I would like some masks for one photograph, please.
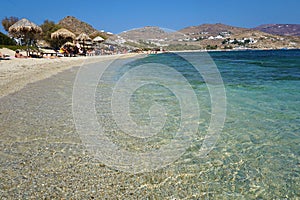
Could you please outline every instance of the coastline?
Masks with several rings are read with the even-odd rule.
[[[76,66],[82,66],[83,64],[87,64],[109,60],[117,59],[121,59],[134,57],[140,54],[123,54],[109,55],[86,57],[64,57],[60,58],[50,59],[42,58],[44,59],[28,58],[13,58],[9,60],[4,60],[0,62],[0,98],[1,98],[7,95],[18,91],[25,87],[27,84],[31,83],[48,78],[58,73]]]
[[[130,53],[128,54],[120,54],[110,55],[79,57],[63,57],[51,59],[44,58],[40,59],[32,58],[21,58],[16,59],[11,57],[10,60],[2,60],[0,63],[0,98],[1,98],[10,94],[18,91],[25,87],[27,84],[31,83],[48,78],[60,72],[70,69],[70,68],[82,66],[84,64],[88,64],[110,60],[117,59],[122,59],[144,55],[149,55],[146,53],[141,54],[139,53]],[[228,49],[224,50],[221,49],[217,50],[192,50],[170,51],[165,53],[178,53],[201,52],[227,52],[250,51],[263,51],[294,50],[300,50],[298,49]]]
[[[244,49],[222,49],[206,50],[201,49],[197,50],[183,50],[173,51],[169,51],[167,52],[174,53],[180,53],[197,52],[230,52],[247,51],[272,51],[289,50],[300,50],[300,49],[296,48],[284,49],[275,49],[269,48],[271,49],[267,49],[255,48],[257,49],[250,48],[246,48]]]

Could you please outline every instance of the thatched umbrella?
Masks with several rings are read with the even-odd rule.
[[[77,38],[76,36],[76,40],[79,41],[92,41],[92,39],[85,33],[81,33]]]
[[[85,50],[85,43],[88,43],[92,41],[92,39],[85,33],[81,33],[77,38],[76,36],[76,41],[77,41],[81,44],[82,44],[83,49]]]
[[[70,42],[66,42],[66,44],[65,42],[63,46],[73,46],[74,48],[75,44]]]
[[[16,23],[9,27],[9,33],[14,36],[19,38],[22,37],[25,39],[25,42],[27,46],[34,40],[36,36],[42,33],[42,29],[37,25],[27,19],[24,18],[20,20],[16,22]],[[27,48],[27,57],[29,54],[29,48]]]
[[[57,40],[58,46],[60,46],[65,43],[68,42],[73,41],[74,38],[75,40],[76,35],[70,31],[64,28],[62,28],[56,31],[51,34],[51,39],[53,39]]]
[[[66,39],[68,38],[75,39],[76,35],[70,31],[64,28],[62,28],[52,33],[51,36],[52,39],[56,38],[57,39],[62,39],[60,38]]]
[[[101,42],[105,40],[101,37],[99,36],[98,36],[94,38],[93,41],[94,42]]]
[[[93,41],[94,45],[99,48],[101,42],[105,41],[104,40],[102,37],[98,36],[94,38]]]

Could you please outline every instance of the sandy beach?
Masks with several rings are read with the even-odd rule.
[[[0,60],[0,97],[2,97],[12,93],[18,91],[28,84],[44,79],[63,71],[71,68],[75,66],[82,66],[83,64],[87,64],[104,61],[117,59],[118,58],[127,58],[136,56],[138,54],[114,55],[109,55],[86,57],[58,57],[53,59],[45,58],[38,59],[34,58],[13,58],[14,52],[7,49],[0,49],[1,53],[10,55],[9,60]],[[22,54],[26,55],[23,51]]]
[[[32,199],[36,198],[43,199],[101,199],[105,198],[114,199],[130,198],[134,195],[141,197],[142,193],[135,192],[140,185],[142,189],[147,187],[146,183],[149,178],[145,175],[138,177],[114,170],[98,162],[94,162],[92,157],[88,154],[77,133],[74,124],[72,110],[72,94],[74,81],[79,67],[75,67],[86,63],[98,62],[96,66],[103,67],[112,59],[130,57],[134,54],[120,56],[116,55],[85,58],[64,58],[51,60],[43,59],[29,59],[1,61],[1,87],[6,86],[5,90],[1,89],[2,98],[0,98],[0,162],[1,166],[0,185],[0,199]],[[158,174],[154,177],[160,178]]]

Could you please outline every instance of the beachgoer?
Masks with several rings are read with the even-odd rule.
[[[1,51],[0,54],[0,60],[10,60],[9,55],[5,54],[4,55]]]
[[[27,58],[27,57],[22,55],[19,51],[20,50],[16,50],[15,57],[16,58]]]
[[[65,51],[64,47],[61,47],[59,51],[59,53],[64,54],[65,52]]]

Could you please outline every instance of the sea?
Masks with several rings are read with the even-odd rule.
[[[21,90],[0,99],[0,199],[7,199],[212,199],[300,199],[300,50],[252,50],[250,51],[204,52],[185,52],[154,54],[127,59],[118,59],[75,67],[44,80],[30,84]]]
[[[300,57],[300,50],[281,50],[255,51],[250,51],[165,53],[161,54],[155,54],[124,64],[112,64],[103,74],[97,90],[96,101],[96,109],[100,117],[99,121],[107,132],[108,137],[113,135],[112,141],[118,144],[118,153],[121,157],[114,154],[109,154],[119,162],[107,163],[112,167],[129,173],[142,171],[161,170],[172,168],[182,178],[174,178],[170,186],[157,184],[158,189],[169,191],[169,196],[176,198],[235,199],[295,199],[300,198]],[[135,152],[127,157],[126,151]],[[100,161],[105,159],[100,155]],[[183,195],[180,191],[186,191]]]

